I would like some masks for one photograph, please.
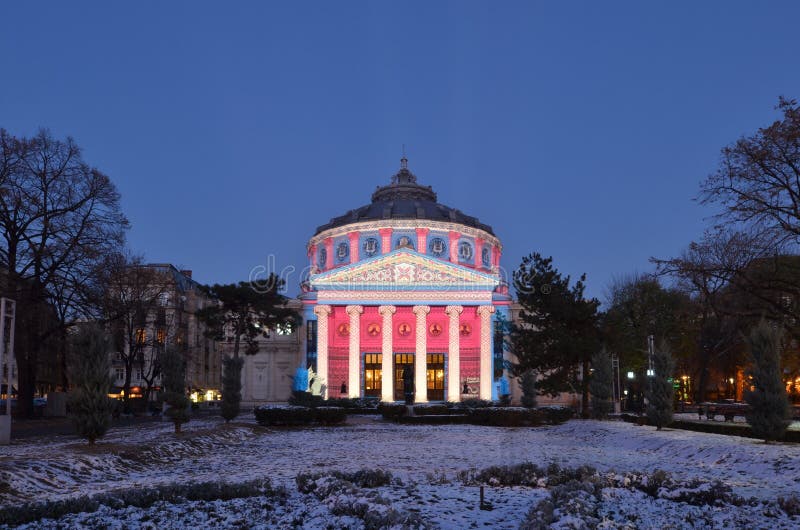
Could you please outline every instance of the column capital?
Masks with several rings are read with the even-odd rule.
[[[316,305],[314,308],[314,313],[318,316],[329,316],[332,312],[332,307],[329,305]]]
[[[464,307],[459,305],[449,305],[445,307],[445,313],[451,316],[455,316],[460,315],[463,311]]]
[[[359,305],[349,305],[347,306],[346,307],[346,311],[349,315],[353,316],[358,315],[363,313],[363,306]]]
[[[418,306],[413,306],[412,310],[414,314],[418,316],[422,316],[427,315],[430,311],[430,306],[424,305],[416,305]]]
[[[393,305],[381,305],[378,309],[379,314],[384,316],[388,315],[391,315],[395,313],[397,308]]]
[[[482,305],[477,308],[477,313],[479,316],[484,317],[493,314],[495,311],[495,307],[492,305]]]

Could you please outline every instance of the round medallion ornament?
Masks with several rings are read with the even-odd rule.
[[[460,334],[462,336],[468,336],[471,334],[472,330],[470,324],[462,323],[459,328]]]
[[[374,256],[378,251],[379,247],[379,243],[377,239],[373,237],[369,237],[364,240],[363,246],[364,254],[369,257]]]
[[[473,255],[473,250],[471,244],[467,242],[460,242],[458,248],[459,259],[466,261],[472,259]]]
[[[491,252],[489,247],[484,246],[481,253],[482,263],[484,267],[489,268],[491,265],[490,260]]]
[[[398,328],[397,329],[399,335],[404,337],[409,335],[410,334],[412,330],[411,325],[408,325],[410,324],[404,322],[404,323],[399,324]]]
[[[349,248],[347,243],[341,241],[337,247],[337,258],[339,262],[345,262],[349,255]]]
[[[395,248],[409,248],[413,250],[414,250],[414,245],[410,238],[407,236],[401,236],[397,241]]]
[[[445,242],[442,238],[436,237],[432,238],[429,244],[429,251],[433,256],[440,257],[444,255],[446,250],[446,246]]]
[[[432,323],[429,327],[429,334],[434,337],[440,336],[443,330],[443,326],[439,323]]]
[[[337,326],[337,333],[341,336],[348,336],[350,332],[350,327],[349,323],[342,323]]]
[[[381,332],[381,328],[380,324],[374,322],[369,324],[368,323],[367,330],[368,335],[374,337],[374,336],[378,336]]]

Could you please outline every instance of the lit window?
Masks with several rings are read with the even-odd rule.
[[[157,331],[157,335],[156,339],[158,343],[162,345],[165,343],[166,335],[166,330],[164,329],[158,329]]]
[[[135,333],[136,341],[139,344],[144,344],[146,341],[147,336],[146,331],[144,328],[137,328]]]

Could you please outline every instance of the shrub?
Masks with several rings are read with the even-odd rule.
[[[364,468],[354,472],[348,472],[336,471],[312,473],[305,473],[297,475],[295,481],[297,485],[298,489],[301,493],[313,493],[320,494],[319,488],[322,483],[319,479],[327,477],[331,477],[351,484],[358,487],[367,488],[374,488],[384,486],[391,484],[393,477],[390,472],[379,469],[372,469]],[[327,492],[321,495],[323,498],[331,492]]]
[[[673,413],[673,399],[674,391],[671,379],[674,369],[674,362],[669,347],[663,340],[653,355],[653,362],[654,374],[650,378],[647,394],[648,399],[647,414],[648,420],[659,430],[671,422]]]
[[[536,377],[533,370],[528,370],[522,374],[520,382],[523,395],[522,398],[522,404],[524,407],[531,408],[536,407],[536,398],[537,394],[536,389]]]
[[[314,413],[312,409],[306,407],[292,406],[262,406],[254,408],[254,414],[258,423],[263,426],[298,426],[311,424],[314,419]]]
[[[91,325],[81,329],[71,342],[73,361],[71,368],[71,375],[75,388],[70,394],[69,405],[72,420],[78,435],[86,439],[92,444],[106,433],[110,425],[114,402],[107,397],[111,386],[108,337],[99,326]]]
[[[185,393],[185,362],[181,354],[172,347],[168,347],[162,353],[160,357],[162,373],[162,378],[165,390],[164,399],[169,406],[166,414],[173,421],[176,433],[181,433],[181,425],[189,420],[189,415],[188,410],[190,402]]]
[[[381,403],[378,405],[378,409],[383,418],[392,421],[396,421],[407,414],[407,407],[405,404],[385,403]]]
[[[787,497],[779,497],[777,502],[780,508],[788,515],[793,517],[800,515],[800,495],[792,494]]]
[[[787,395],[781,379],[780,358],[780,348],[781,334],[779,330],[774,328],[762,320],[752,332],[748,340],[754,364],[752,373],[755,390],[746,394],[745,399],[751,408],[746,417],[755,436],[766,441],[783,439],[789,422],[790,410]]]
[[[483,408],[494,407],[495,405],[492,401],[475,398],[469,398],[462,401],[454,403],[448,403],[448,406],[451,406],[456,409],[463,410],[469,410],[477,408]]]
[[[419,405],[415,405],[413,409],[415,415],[423,416],[424,415],[447,415],[451,413],[451,409],[447,405],[443,404],[421,404]]]
[[[209,501],[261,496],[283,499],[288,495],[283,487],[274,488],[269,479],[257,479],[242,483],[209,482],[195,483],[176,483],[147,488],[124,489],[95,495],[70,498],[54,501],[38,502],[0,508],[0,524],[15,526],[45,519],[58,519],[66,515],[84,512],[96,512],[102,505],[116,510],[127,507],[147,508],[158,502],[177,503],[202,500]]]
[[[332,425],[344,423],[347,418],[347,413],[345,409],[340,407],[318,407],[313,410],[313,418],[319,423],[325,425]]]
[[[290,405],[306,407],[315,407],[323,405],[325,402],[321,396],[312,394],[312,393],[305,391],[293,390],[288,402]]]
[[[467,414],[469,423],[487,426],[502,426],[506,427],[529,426],[539,425],[543,423],[543,414],[537,410],[518,407],[489,407],[485,408],[476,408],[469,410]]]
[[[556,425],[561,424],[574,417],[575,413],[574,409],[569,407],[557,406],[552,406],[550,407],[542,407],[536,410],[543,414],[544,421],[549,424]]]
[[[611,360],[605,350],[602,350],[593,355],[591,363],[593,370],[590,383],[591,404],[593,416],[598,419],[604,419],[612,409],[612,390],[613,382]]]
[[[224,419],[228,422],[237,417],[240,411],[241,395],[241,374],[244,360],[240,358],[226,357],[223,360],[222,393],[221,413]]]

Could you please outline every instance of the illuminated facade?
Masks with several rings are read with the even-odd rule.
[[[501,244],[491,227],[457,210],[440,204],[431,187],[419,185],[402,158],[400,171],[392,177],[391,183],[374,191],[371,203],[353,210],[319,227],[307,246],[311,272],[300,297],[304,307],[306,364],[313,369],[326,385],[326,397],[370,397],[389,402],[404,399],[403,370],[410,366],[414,375],[414,402],[459,401],[468,398],[495,399],[504,364],[503,329],[509,318],[510,296],[500,274]]]

